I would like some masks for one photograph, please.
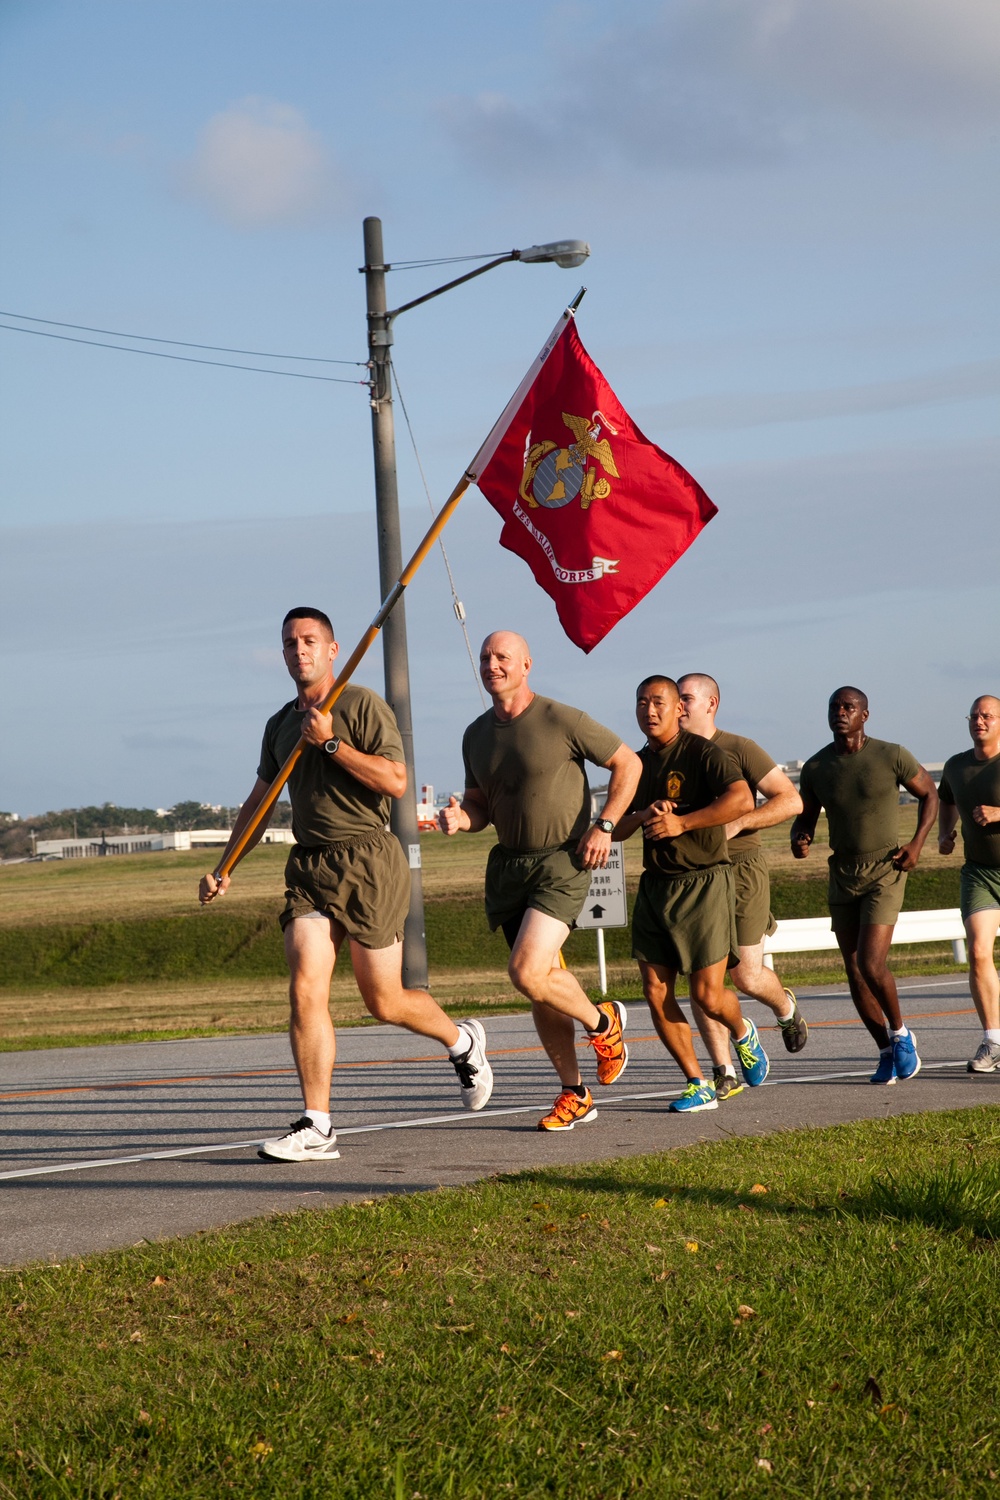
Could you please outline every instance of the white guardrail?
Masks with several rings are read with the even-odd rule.
[[[951,941],[954,964],[963,965],[967,962],[966,936],[959,909],[924,911],[904,911],[898,917],[892,940],[893,945],[941,941]],[[828,917],[778,920],[776,933],[764,938],[764,963],[773,969],[772,954],[837,949],[838,945]]]

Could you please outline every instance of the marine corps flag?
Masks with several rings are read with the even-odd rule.
[[[570,639],[587,653],[653,588],[715,514],[717,508],[684,468],[639,432],[581,343],[573,317],[569,317],[476,483],[504,520],[500,543],[526,560],[540,586],[553,597],[560,621]]]

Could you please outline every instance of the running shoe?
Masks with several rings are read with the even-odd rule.
[[[462,1106],[471,1111],[481,1110],[489,1101],[493,1088],[493,1072],[486,1055],[485,1044],[486,1040],[484,1028],[478,1020],[472,1019],[458,1023],[459,1029],[471,1037],[472,1044],[468,1052],[458,1058],[450,1058],[460,1082]]]
[[[752,1020],[747,1020],[747,1031],[744,1037],[735,1043],[735,1049],[745,1082],[751,1087],[756,1087],[763,1083],[768,1076],[770,1065],[768,1057],[762,1046],[755,1026]]]
[[[610,1018],[610,1026],[600,1034],[588,1032],[586,1041],[594,1048],[597,1058],[597,1077],[600,1084],[611,1085],[624,1073],[628,1060],[628,1051],[623,1035],[627,1025],[627,1012],[625,1006],[617,1002],[604,1001],[597,1006],[598,1010]]]
[[[672,1101],[668,1107],[668,1112],[695,1112],[718,1109],[716,1088],[713,1084],[700,1080],[691,1080],[679,1098]]]
[[[548,1131],[572,1130],[576,1124],[590,1122],[596,1118],[597,1112],[589,1088],[581,1100],[572,1088],[567,1088],[559,1095],[551,1111],[538,1122],[538,1130]]]
[[[723,1068],[715,1067],[713,1071],[713,1081],[718,1101],[721,1102],[743,1091],[744,1085],[734,1074],[730,1074]]]
[[[793,1006],[793,1013],[790,1019],[778,1022],[786,1050],[792,1053],[797,1053],[805,1047],[808,1037],[808,1026],[798,1006],[795,994],[789,988],[784,988],[784,994]]]
[[[870,1083],[888,1085],[896,1083],[893,1048],[889,1047],[880,1051],[879,1058],[879,1063],[874,1074],[870,1078]]]
[[[974,1056],[967,1064],[967,1071],[971,1073],[990,1073],[1000,1069],[1000,1045],[991,1042],[984,1038]]]
[[[336,1135],[332,1128],[327,1135],[316,1128],[306,1115],[291,1124],[288,1134],[282,1137],[262,1142],[257,1155],[263,1159],[290,1162],[340,1158]]]
[[[916,1039],[911,1030],[905,1037],[897,1037],[892,1040],[893,1062],[897,1078],[904,1081],[914,1076],[920,1071],[921,1061],[916,1049]]]

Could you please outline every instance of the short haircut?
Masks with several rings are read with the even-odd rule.
[[[653,674],[643,679],[637,687],[636,692],[637,697],[647,688],[656,683],[662,683],[671,689],[675,695],[679,696],[677,682],[673,679],[665,674]]]
[[[721,692],[718,682],[708,674],[697,672],[689,672],[684,674],[678,679],[678,684],[690,681],[697,683],[702,688],[707,690],[709,694],[715,696],[717,702],[721,702]]]
[[[849,694],[858,699],[865,710],[869,709],[869,703],[867,695],[861,690],[848,684],[839,688],[832,693],[830,697],[830,703],[835,698],[842,694]]]
[[[315,608],[300,606],[289,610],[282,622],[282,631],[289,620],[300,619],[312,619],[323,625],[330,636],[331,640],[335,640],[335,633],[330,619],[324,611]]]
[[[1000,698],[993,694],[988,693],[978,694],[973,701],[972,708],[974,710],[977,704],[987,701],[992,702],[1000,711]]]

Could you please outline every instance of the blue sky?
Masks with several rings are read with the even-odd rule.
[[[976,691],[1000,691],[997,646],[997,144],[1000,31],[994,0],[674,0],[669,3],[350,6],[325,0],[7,0],[0,12],[2,323],[44,330],[24,316],[213,345],[351,360],[365,358],[361,218],[381,214],[389,260],[491,252],[567,236],[589,239],[594,254],[582,272],[509,265],[399,320],[394,355],[434,500],[444,499],[581,278],[589,288],[578,320],[583,340],[640,426],[698,477],[720,514],[659,588],[586,659],[565,640],[524,565],[497,548],[498,518],[474,492],[445,536],[474,641],[499,624],[524,630],[535,648],[537,689],[579,704],[633,738],[632,687],[649,670],[709,670],[723,682],[725,726],[755,735],[779,758],[803,757],[825,740],[825,698],[845,680],[871,695],[871,731],[937,760],[964,744],[963,714]],[[0,807],[26,814],[83,802],[238,801],[252,781],[262,719],[288,695],[276,646],[280,615],[302,600],[327,606],[348,649],[377,608],[370,435],[365,389],[146,358],[0,328],[3,367]],[[460,733],[480,705],[439,559],[419,575],[408,602],[418,777],[446,789],[461,781]],[[397,421],[406,544],[425,526],[426,502],[401,419]],[[390,276],[394,304],[448,279],[448,266]],[[380,686],[377,652],[362,677]]]

